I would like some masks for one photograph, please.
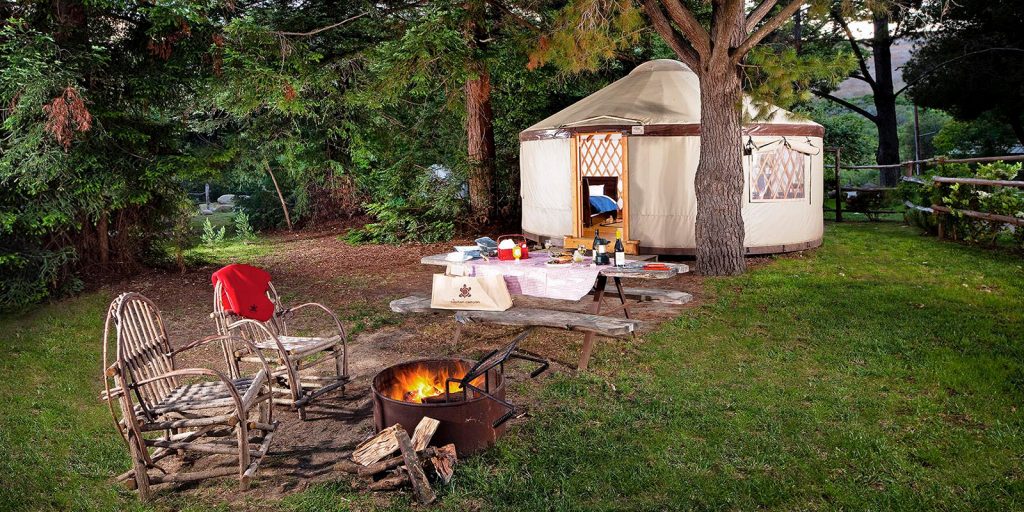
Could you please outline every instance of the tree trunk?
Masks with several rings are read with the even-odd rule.
[[[793,42],[795,50],[798,55],[802,53],[802,13],[799,9],[794,15],[793,20]]]
[[[742,163],[742,135],[740,106],[742,95],[741,81],[735,66],[718,63],[713,63],[702,71],[700,78],[701,99],[700,156],[695,178],[695,189],[697,204],[696,229],[696,269],[702,275],[736,275],[745,272],[744,245],[745,236],[742,212],[744,178]]]
[[[875,122],[878,133],[878,148],[875,162],[879,165],[900,164],[898,129],[890,47],[892,42],[889,30],[889,16],[884,13],[876,13],[873,18],[874,32],[871,42],[875,79],[873,98],[876,110]],[[899,168],[880,170],[881,186],[896,186],[899,182]]]
[[[472,217],[478,224],[488,224],[492,219],[495,203],[494,185],[495,165],[495,147],[493,127],[493,113],[491,103],[491,88],[490,77],[485,64],[476,61],[471,70],[477,77],[469,80],[465,83],[466,106],[466,127],[469,168],[469,194]]]
[[[109,216],[108,212],[104,210],[99,217],[96,227],[99,252],[100,263],[105,266],[109,263],[110,248],[109,239]]]
[[[288,208],[278,183],[269,163],[265,163],[265,167],[272,180],[274,186],[281,205],[286,222],[287,228],[289,231],[293,231],[293,229]]]
[[[83,0],[51,0],[51,12],[54,23],[53,37],[58,46],[65,48],[84,46],[88,43],[88,33],[87,14]]]

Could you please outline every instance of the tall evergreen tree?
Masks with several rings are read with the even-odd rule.
[[[1024,145],[1024,30],[1024,13],[1019,2],[1007,0],[960,0],[946,3],[936,15],[942,17],[942,25],[924,34],[922,44],[916,48],[912,58],[906,65],[905,74],[910,92],[915,102],[923,106],[946,110],[961,120],[975,120],[987,114],[1008,124],[1019,141]]]

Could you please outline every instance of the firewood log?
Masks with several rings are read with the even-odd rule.
[[[348,473],[356,474],[360,474],[364,467],[358,464],[348,460],[340,460],[335,463],[334,468],[341,471]]]
[[[457,456],[455,444],[449,444],[442,447],[437,448],[433,451],[433,455],[429,459],[432,466],[439,479],[445,484],[449,484],[454,472],[454,467],[457,462]]]
[[[412,437],[413,447],[416,452],[422,451],[428,446],[440,423],[438,420],[428,417],[423,417],[418,424],[415,429]]]
[[[400,468],[394,474],[372,483],[367,487],[372,491],[386,491],[398,489],[410,483],[410,480],[408,472]]]
[[[421,398],[422,403],[432,404],[437,403],[444,403],[461,402],[465,400],[465,395],[461,392],[457,392],[449,393],[448,398],[443,393],[436,395]]]
[[[382,473],[391,469],[395,469],[405,463],[405,458],[400,454],[393,457],[385,459],[379,462],[375,462],[367,466],[358,466],[358,470],[353,472],[364,478],[372,477],[378,473]],[[435,448],[429,445],[426,449],[418,453],[420,460],[425,460],[436,455]]]
[[[405,468],[409,475],[411,484],[415,495],[420,504],[426,505],[435,501],[436,496],[422,469],[420,461],[413,447],[411,440],[406,431],[399,426],[394,435],[398,439],[398,444],[404,458]]]
[[[373,437],[359,444],[352,453],[352,460],[364,466],[377,462],[398,450],[399,446],[395,434],[396,430],[401,429],[400,425],[396,424],[383,430]]]

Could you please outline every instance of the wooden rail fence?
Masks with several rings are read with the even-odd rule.
[[[1017,226],[1024,226],[1024,219],[1010,216],[970,210],[959,209],[955,210],[943,205],[933,204],[931,209],[936,217],[939,239],[945,238],[944,225],[941,216],[955,213],[968,217],[986,221]],[[1007,187],[1024,188],[1024,181],[979,179],[973,178],[933,177],[932,182],[940,184],[963,184],[979,186]]]
[[[843,222],[843,191],[857,192],[876,191],[881,192],[895,190],[895,187],[878,187],[874,188],[856,187],[843,187],[840,178],[841,170],[877,170],[901,168],[905,171],[901,180],[925,184],[921,179],[914,176],[915,169],[928,165],[937,165],[955,163],[966,163],[1017,162],[1024,161],[1024,154],[988,157],[959,158],[937,157],[905,161],[897,164],[875,165],[849,165],[845,166],[841,164],[841,147],[826,147],[825,151],[834,153],[834,169],[836,209],[825,209],[825,211],[835,211],[835,222]],[[933,177],[932,181],[936,183],[957,183],[987,186],[1006,186],[1024,188],[1024,181],[990,180],[971,178]],[[1024,220],[1015,217],[968,210],[957,210],[957,212],[968,217],[995,222],[1001,222],[1024,227]],[[934,205],[930,208],[906,202],[908,208],[932,213],[937,216],[951,213],[950,208],[940,205]],[[899,213],[891,210],[869,210],[858,213],[873,214]],[[939,237],[944,237],[942,223],[939,222]]]

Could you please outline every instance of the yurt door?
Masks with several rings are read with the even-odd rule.
[[[614,241],[616,229],[622,229],[627,252],[635,255],[637,243],[629,238],[628,165],[628,138],[620,132],[599,132],[595,133],[579,133],[574,136],[572,147],[573,176],[575,180],[573,205],[574,209],[574,232],[572,237],[567,237],[566,247],[576,247],[581,244],[590,247],[596,231],[600,232],[601,237]]]

